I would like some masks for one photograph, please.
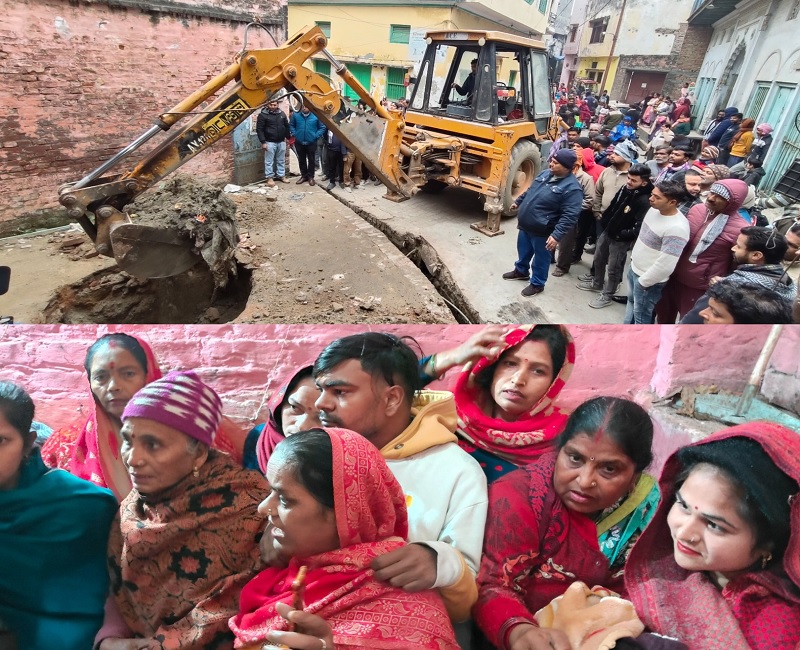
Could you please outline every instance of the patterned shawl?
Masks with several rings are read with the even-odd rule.
[[[701,572],[688,572],[674,562],[673,543],[667,522],[667,515],[674,502],[675,480],[681,469],[674,454],[668,461],[661,478],[663,499],[653,520],[631,552],[625,576],[628,594],[645,624],[655,632],[676,637],[694,649],[714,650],[775,650],[800,647],[800,496],[795,495],[791,509],[792,533],[781,568],[747,573],[733,578],[722,592]],[[773,423],[753,422],[729,428],[704,440],[700,444],[737,436],[749,438],[758,442],[782,471],[800,482],[800,438],[797,433]]]
[[[153,648],[216,649],[231,648],[233,639],[226,622],[236,612],[241,589],[260,567],[258,540],[266,523],[256,510],[268,489],[265,478],[256,472],[241,469],[226,455],[213,450],[196,478],[190,474],[155,502],[142,500],[135,488],[123,501],[109,541],[108,561],[113,595],[125,622],[136,636],[154,639]]]
[[[87,418],[81,422],[57,430],[48,438],[42,448],[42,458],[48,467],[65,469],[75,475],[102,487],[108,487],[120,501],[128,495],[132,487],[129,476],[120,456],[120,441],[109,417],[94,396],[87,376],[88,391],[93,407]],[[214,441],[214,447],[227,453],[239,462],[243,458],[244,434],[230,419],[223,418]],[[145,382],[148,384],[162,377],[162,372],[150,346],[142,339],[135,337],[146,354],[147,364]]]
[[[268,632],[287,629],[287,622],[274,610],[277,602],[291,603],[291,584],[302,564],[308,567],[305,592],[305,610],[326,619],[332,628],[337,650],[352,650],[358,648],[404,650],[410,648],[452,650],[459,649],[444,606],[436,591],[409,593],[374,579],[370,564],[375,557],[403,546],[408,530],[407,516],[403,491],[377,449],[362,436],[342,429],[328,429],[333,449],[334,509],[341,548],[308,558],[294,558],[287,568],[266,568],[244,588],[241,595],[240,613],[230,620],[230,626],[237,638],[236,648],[263,643]]]
[[[47,466],[62,468],[79,477],[88,480],[97,485],[110,488],[118,500],[122,500],[131,490],[130,477],[122,462],[119,451],[120,442],[109,417],[94,396],[87,375],[87,388],[93,407],[87,418],[83,421],[55,431],[42,447],[42,458]],[[162,373],[149,345],[139,337],[135,337],[145,352],[147,361],[146,380],[148,384],[162,377]]]
[[[547,392],[532,409],[529,413],[514,422],[509,422],[487,415],[482,407],[489,408],[489,398],[482,389],[475,384],[475,377],[480,371],[496,362],[496,358],[483,357],[477,361],[473,367],[466,366],[458,378],[454,393],[459,422],[457,434],[472,445],[485,450],[516,465],[525,465],[537,459],[543,453],[552,449],[554,438],[562,431],[569,415],[553,404],[571,373],[575,360],[575,347],[572,337],[566,327],[561,328],[568,342],[566,358],[563,366]],[[507,335],[502,353],[522,342],[535,325],[526,325],[513,330]]]
[[[268,421],[253,428],[259,430],[259,435],[256,447],[259,468],[265,474],[268,461],[278,443],[285,438],[280,420],[282,408],[289,396],[288,392],[290,387],[294,388],[294,383],[297,375],[312,366],[306,365],[297,369],[281,388],[271,396],[267,404],[269,415]]]

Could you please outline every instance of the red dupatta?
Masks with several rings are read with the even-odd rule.
[[[298,374],[312,366],[308,364],[296,370],[281,388],[271,396],[267,403],[269,416],[258,439],[256,449],[259,467],[266,474],[267,463],[276,446],[285,438],[280,421],[282,407],[288,397],[287,392],[293,385]]]
[[[484,408],[489,409],[489,399],[484,390],[475,384],[476,374],[495,363],[502,353],[522,343],[536,325],[527,325],[513,330],[506,335],[505,345],[498,356],[493,358],[483,357],[477,361],[473,367],[466,366],[459,377],[454,392],[459,423],[457,432],[460,437],[473,444],[517,465],[529,464],[551,449],[555,438],[562,430],[568,418],[568,413],[553,404],[571,373],[575,362],[575,348],[572,336],[565,327],[561,328],[567,340],[567,354],[562,368],[546,393],[529,413],[514,422],[507,422],[486,414]]]
[[[120,454],[120,441],[109,417],[93,395],[87,375],[88,390],[94,407],[82,424],[77,423],[55,431],[44,444],[41,451],[43,461],[48,467],[64,469],[77,476],[100,486],[110,488],[120,502],[130,493],[132,486],[128,472],[123,463]],[[229,454],[238,464],[242,461],[244,442],[244,432],[227,417],[223,417],[214,440],[213,447]],[[139,337],[131,337],[136,339],[144,351],[147,363],[145,385],[162,377],[162,372],[149,344]]]
[[[666,517],[674,502],[675,482],[681,468],[674,454],[666,464],[660,483],[663,497],[655,517],[632,550],[626,566],[625,581],[629,597],[646,626],[657,633],[676,637],[693,649],[712,650],[782,650],[800,647],[800,496],[794,495],[791,508],[791,537],[784,556],[782,569],[751,572],[736,577],[721,591],[701,572],[689,572],[678,566],[673,558],[673,543]],[[783,427],[769,422],[753,422],[729,428],[702,441],[698,445],[732,437],[744,437],[757,441],[782,471],[800,483],[800,435]]]
[[[120,458],[120,441],[108,415],[94,397],[89,383],[88,388],[93,406],[88,416],[82,423],[78,423],[59,429],[51,435],[42,447],[42,459],[48,467],[65,469],[74,475],[89,481],[99,486],[110,488],[120,502],[131,490],[130,478]],[[163,376],[150,346],[145,341],[134,336],[146,354],[147,364],[145,381],[147,385]]]
[[[407,515],[403,491],[376,448],[358,433],[340,429],[327,429],[333,448],[334,503],[340,548],[308,558],[294,558],[287,568],[267,568],[246,585],[241,594],[239,612],[229,623],[237,639],[235,648],[264,642],[268,631],[289,629],[286,621],[276,613],[275,605],[279,602],[292,603],[291,584],[302,564],[308,567],[305,591],[305,610],[326,619],[332,628],[337,650],[360,648],[402,650],[409,648],[454,650],[458,648],[444,605],[436,591],[408,593],[374,579],[370,564],[375,557],[403,546],[408,532]]]

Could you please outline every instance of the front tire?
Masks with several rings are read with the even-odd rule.
[[[511,151],[509,169],[505,185],[502,191],[503,216],[513,216],[512,207],[517,198],[529,188],[534,179],[541,172],[541,156],[538,147],[530,141],[521,140],[513,146]]]

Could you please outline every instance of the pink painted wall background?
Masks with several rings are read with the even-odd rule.
[[[227,415],[244,425],[263,421],[267,414],[261,406],[291,370],[310,361],[333,338],[367,329],[363,326],[243,325],[211,326],[10,326],[0,329],[0,379],[21,383],[31,394],[37,404],[37,418],[55,428],[72,422],[92,403],[82,365],[86,349],[99,336],[110,331],[125,331],[142,337],[150,343],[163,370],[194,369],[221,394]],[[652,390],[657,398],[669,395],[686,385],[714,385],[737,393],[743,388],[769,331],[769,326],[641,326],[569,326],[576,341],[577,364],[559,403],[571,408],[588,398],[602,394],[635,397]],[[785,329],[765,381],[765,392],[784,401],[783,405],[796,408],[800,391],[800,328]],[[417,338],[425,354],[456,345],[467,339],[480,326],[386,326],[372,328]],[[433,388],[451,388],[457,372],[452,371]]]

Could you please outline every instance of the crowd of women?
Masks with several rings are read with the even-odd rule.
[[[246,434],[225,418],[218,393],[189,368],[163,375],[146,341],[121,333],[106,335],[89,347],[84,364],[95,410],[80,425],[59,428],[40,445],[32,431],[35,406],[22,386],[0,381],[0,647],[123,650],[142,648],[453,649],[466,647],[459,629],[471,614],[471,647],[521,650],[587,648],[685,648],[757,650],[800,648],[800,436],[774,423],[752,422],[728,428],[671,454],[658,481],[652,474],[654,424],[646,410],[631,400],[598,394],[567,414],[557,400],[579,356],[566,326],[490,327],[455,348],[419,358],[415,376],[400,379],[383,361],[410,351],[409,342],[388,334],[358,334],[346,339],[367,349],[377,337],[385,344],[376,371],[366,357],[339,362],[326,349],[314,364],[298,369],[272,400],[269,420]],[[412,423],[432,403],[440,437],[483,471],[488,485],[488,511],[479,570],[464,575],[478,590],[461,589],[461,603],[441,583],[403,582],[386,570],[386,559],[406,548],[418,514],[394,458],[401,447],[414,447],[417,431],[411,426],[385,446],[377,444],[383,410],[395,416],[407,402]],[[425,398],[425,385],[447,372],[459,372],[453,394]],[[366,395],[330,365],[365,371],[373,381]],[[360,400],[365,406],[358,426],[348,415]],[[421,463],[429,448],[410,456]],[[423,551],[436,556],[438,541]]]

